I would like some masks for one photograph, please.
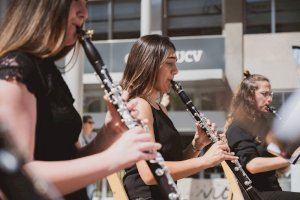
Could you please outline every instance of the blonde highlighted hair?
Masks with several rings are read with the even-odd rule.
[[[12,0],[1,25],[0,38],[0,56],[12,51],[18,50],[29,53],[41,58],[46,57],[53,56],[60,52],[64,47],[63,43],[65,38],[69,11],[72,0]]]

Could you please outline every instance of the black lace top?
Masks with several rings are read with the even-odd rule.
[[[52,59],[40,59],[28,54],[20,52],[12,52],[0,58],[0,78],[5,80],[14,79],[26,85],[28,90],[36,97],[37,105],[36,139],[34,156],[35,160],[51,161],[68,160],[76,157],[76,149],[74,145],[81,130],[81,118],[73,106],[74,100],[69,90],[60,73],[57,69]],[[85,199],[83,192],[78,192],[65,198],[69,199]]]
[[[178,161],[183,160],[183,146],[181,142],[182,141],[181,137],[172,122],[166,114],[162,110],[158,110],[152,107],[151,106],[154,120],[153,125],[155,137],[156,142],[162,143],[162,147],[159,152],[161,153],[165,161]],[[124,177],[124,182],[126,191],[130,199],[141,198],[150,198],[154,200],[163,200],[165,199],[160,191],[159,187],[156,185],[152,185],[150,186],[145,184],[139,174],[135,164],[132,168],[126,169],[126,173]]]

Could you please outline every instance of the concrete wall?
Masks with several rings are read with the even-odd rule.
[[[277,90],[292,89],[298,87],[298,82],[299,76],[297,73],[297,67],[293,57],[292,48],[293,44],[294,45],[300,46],[300,32],[293,32],[295,33],[254,34],[244,35],[244,65],[245,69],[249,69],[251,73],[255,73],[262,74],[268,77],[271,81],[273,89]]]
[[[223,18],[223,35],[225,38],[225,74],[229,84],[232,91],[235,91],[237,87],[241,81],[243,77],[243,44],[243,13],[244,1],[236,0],[223,0],[222,2],[223,8],[222,6]]]

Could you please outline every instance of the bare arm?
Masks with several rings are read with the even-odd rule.
[[[198,157],[199,156],[203,147],[199,147],[199,149],[195,148],[196,147],[193,147],[192,143],[190,144],[184,149],[183,154],[184,158],[189,159],[187,158],[191,158]]]
[[[29,93],[25,85],[14,80],[9,81],[1,80],[0,78],[0,120],[10,131],[12,138],[14,142],[18,148],[23,153],[27,160],[32,160],[33,158],[35,135],[36,108],[36,100],[33,94]]]
[[[103,178],[112,173],[121,169],[122,169],[121,164],[116,162],[116,160],[111,158],[111,154],[105,151],[101,154],[94,154],[94,155],[73,160],[65,161],[55,161],[51,162],[43,161],[34,161],[30,162],[25,165],[25,170],[31,174],[32,174],[54,184],[59,191],[63,194],[67,194],[77,190],[84,187],[89,184],[99,179]]]
[[[77,190],[85,186],[109,175],[115,172],[135,164],[138,160],[145,159],[153,159],[155,154],[148,154],[143,152],[151,149],[157,149],[160,147],[151,142],[151,138],[143,132],[143,129],[139,128],[126,132],[109,148],[101,153],[72,160],[62,161],[33,161],[26,164],[25,169],[30,172],[34,172],[34,174],[54,184],[63,195]]]
[[[248,162],[246,166],[246,167],[249,172],[253,174],[275,170],[289,166],[289,164],[287,160],[281,157],[257,157]]]
[[[226,159],[236,159],[238,158],[226,153],[225,150],[229,146],[219,143],[212,146],[210,151],[207,152],[204,156],[196,158],[187,159],[187,160],[180,161],[164,162],[169,169],[173,179],[177,180],[188,176],[207,168],[214,166],[222,161]],[[138,104],[137,109],[139,112],[139,117],[149,119],[149,127],[150,133],[152,136],[153,141],[154,139],[153,120],[152,111],[150,106],[146,100],[138,98]],[[150,170],[145,161],[141,161],[136,164],[141,177],[146,184],[150,185],[157,184]]]
[[[184,158],[188,159],[189,158],[193,158],[199,156],[200,153],[202,149],[206,146],[211,143],[205,132],[197,122],[195,125],[196,129],[196,131],[193,139],[191,143],[192,144],[189,144],[183,152]],[[213,125],[211,128],[214,129]],[[207,123],[210,124],[210,122]],[[228,151],[229,153],[229,150]]]
[[[33,160],[35,135],[36,113],[36,101],[34,96],[29,92],[24,84],[15,81],[9,82],[0,80],[0,109],[1,113],[0,120],[9,126],[10,132],[16,144],[26,155],[28,163],[24,165],[29,174],[33,172],[47,181],[52,182],[63,195],[77,190],[95,181],[123,168],[128,167],[140,160],[155,158],[153,153],[144,153],[160,148],[160,145],[152,143],[149,134],[144,133],[143,129],[139,127],[123,133],[118,139],[114,140],[112,145],[102,153],[100,153],[78,159],[63,161],[37,161]],[[16,122],[18,123],[16,127]]]

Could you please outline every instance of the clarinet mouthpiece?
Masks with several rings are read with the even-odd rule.
[[[276,111],[275,107],[271,106],[272,105],[267,105],[267,107],[268,111],[272,113],[276,113]]]
[[[77,26],[76,29],[77,34],[79,34],[81,36],[85,34],[85,32],[82,28]]]

